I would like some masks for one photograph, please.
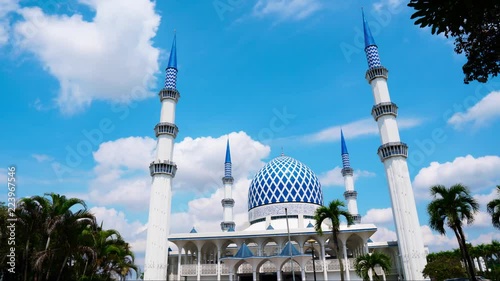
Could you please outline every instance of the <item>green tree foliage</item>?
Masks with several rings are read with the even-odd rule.
[[[374,278],[376,280],[380,280],[380,276],[376,273],[375,268],[380,266],[384,272],[388,272],[391,267],[391,261],[390,257],[382,253],[377,252],[373,252],[368,254],[362,255],[356,258],[355,265],[355,270],[357,274],[365,280],[370,280],[370,273]]]
[[[408,6],[413,8],[417,11],[410,17],[415,20],[415,24],[423,28],[430,27],[432,34],[439,34],[443,33],[447,38],[451,36],[455,39],[455,52],[459,54],[464,53],[468,61],[462,67],[465,76],[463,82],[467,84],[472,81],[487,82],[490,76],[495,77],[500,71],[500,1],[496,0],[443,0],[439,1],[427,0],[410,0]]]
[[[0,247],[0,252],[2,259],[0,266],[0,279],[6,280],[36,280],[40,281],[49,280],[123,280],[138,270],[134,262],[134,256],[129,244],[125,242],[119,233],[114,230],[106,230],[96,224],[95,216],[89,212],[84,201],[77,198],[70,198],[52,193],[44,196],[36,196],[21,199],[17,204],[15,214],[17,218],[15,243],[16,263],[15,274],[8,272],[9,266],[5,261],[5,255],[10,249],[4,241],[9,232],[2,226],[0,232],[2,243]],[[0,216],[3,222],[3,216],[7,216],[7,209],[4,204],[0,204]]]
[[[333,238],[331,242],[335,244],[334,250],[340,266],[340,271],[341,281],[344,281],[344,267],[342,259],[340,253],[340,249],[337,237],[339,232],[341,219],[342,217],[346,220],[348,225],[351,225],[355,222],[353,217],[346,208],[345,202],[338,200],[332,200],[328,206],[322,206],[316,209],[314,218],[315,220],[315,231],[322,236],[323,232],[321,226],[323,222],[330,220],[331,223],[332,237]]]
[[[489,214],[490,214],[492,218],[492,222],[493,226],[500,229],[500,185],[498,186],[497,187],[497,198],[490,201],[487,205],[487,210]]]
[[[451,251],[444,251],[436,253],[432,253],[427,256],[427,264],[423,272],[424,276],[430,278],[434,281],[440,281],[450,278],[463,277],[467,275],[460,249],[456,249]],[[490,244],[481,244],[474,246],[469,244],[467,245],[472,258],[477,259],[479,267],[478,274],[493,281],[500,281],[500,243],[494,239]],[[484,263],[478,261],[484,261]]]
[[[466,271],[461,263],[461,256],[459,251],[444,251],[446,252],[432,253],[427,256],[427,263],[423,271],[424,277],[429,278],[434,281],[442,281],[446,279],[459,277],[466,276]]]
[[[430,188],[433,199],[429,204],[427,210],[430,217],[429,222],[430,227],[444,236],[446,232],[445,225],[452,229],[457,239],[470,279],[475,281],[474,265],[468,251],[466,244],[466,238],[462,226],[464,220],[468,225],[474,221],[474,216],[479,209],[479,205],[476,201],[470,194],[468,188],[460,184],[456,184],[448,188],[439,184]]]

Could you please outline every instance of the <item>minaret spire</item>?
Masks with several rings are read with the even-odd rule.
[[[404,273],[403,280],[424,280],[422,272],[426,264],[426,256],[410,177],[407,163],[408,149],[407,145],[400,140],[399,131],[396,120],[398,107],[391,101],[387,84],[388,70],[381,65],[378,51],[363,13],[363,20],[365,40],[365,51],[369,67],[366,73],[366,78],[371,86],[375,102],[371,113],[378,125],[382,144],[378,150],[378,154],[384,165],[389,188],[398,241],[399,254]]]
[[[164,88],[159,92],[159,96],[161,103],[161,109],[160,122],[156,125],[154,129],[157,140],[157,152],[155,160],[149,166],[150,172],[152,179],[147,236],[144,272],[144,280],[164,280],[167,274],[168,256],[168,237],[170,222],[172,187],[172,181],[175,176],[177,168],[176,164],[172,161],[174,142],[178,132],[178,128],[175,124],[175,109],[180,95],[176,88],[177,77],[176,54],[176,44],[174,36],[169,62],[166,71],[166,75]]]
[[[232,166],[231,159],[230,148],[229,139],[227,139],[226,149],[225,162],[225,177],[231,177],[232,171]]]
[[[177,65],[176,44],[176,36],[174,33],[174,38],[172,44],[170,55],[168,63],[166,70],[165,84],[165,88],[176,89],[177,73]]]
[[[372,35],[371,31],[367,22],[365,18],[364,12],[362,9],[363,27],[364,31],[365,51],[368,63],[369,68],[378,67],[382,66],[381,63],[378,51],[378,48]]]
[[[343,167],[341,171],[344,181],[345,189],[344,196],[347,203],[349,214],[353,215],[355,223],[361,223],[361,217],[358,212],[357,203],[357,193],[354,188],[353,170],[350,165],[349,155],[342,130],[341,131],[341,154]]]
[[[234,180],[232,176],[232,167],[230,149],[229,139],[228,137],[226,147],[226,151],[224,167],[224,176],[222,180],[224,187],[224,198],[221,202],[223,209],[223,220],[221,223],[221,228],[223,232],[230,231],[234,231],[235,227],[235,224],[233,220],[233,214],[234,200],[232,197],[232,187]]]

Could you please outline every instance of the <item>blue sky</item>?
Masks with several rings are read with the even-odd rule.
[[[340,170],[339,128],[343,127],[356,176],[359,209],[364,222],[375,223],[379,228],[374,240],[395,239],[388,191],[383,166],[376,153],[380,141],[376,125],[370,114],[374,98],[364,76],[367,66],[363,50],[362,24],[360,6],[364,9],[380,52],[382,64],[389,69],[389,87],[392,99],[399,107],[398,121],[402,138],[410,147],[409,164],[425,241],[433,251],[457,247],[453,237],[441,237],[428,229],[425,208],[429,201],[428,188],[435,184],[449,185],[460,182],[468,186],[483,207],[474,224],[466,229],[469,240],[475,243],[486,243],[500,236],[491,226],[491,219],[484,211],[485,203],[494,197],[493,187],[500,182],[500,162],[498,141],[500,125],[500,81],[497,77],[486,84],[464,84],[461,69],[465,58],[454,53],[452,41],[415,26],[410,19],[412,11],[399,0],[353,1],[290,0],[282,1],[164,1],[132,0],[28,1],[4,0],[0,5],[0,78],[2,98],[0,125],[5,129],[0,144],[0,171],[14,164],[18,169],[18,197],[54,192],[84,198],[105,226],[118,229],[132,242],[141,260],[144,253],[150,179],[147,168],[153,156],[155,143],[153,129],[159,118],[160,104],[156,94],[162,86],[174,29],[177,33],[178,87],[181,94],[176,113],[176,123],[180,129],[173,157],[179,167],[174,183],[172,232],[188,232],[195,224],[200,231],[218,230],[222,214],[220,205],[225,143],[228,134],[231,141],[235,181],[236,219],[246,220],[246,194],[251,178],[266,162],[283,152],[306,164],[316,172],[323,185],[325,201],[343,197],[344,190]]]

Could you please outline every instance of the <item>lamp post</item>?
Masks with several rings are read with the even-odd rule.
[[[287,224],[288,240],[289,248],[290,262],[292,274],[292,280],[295,281],[295,276],[293,260],[292,249],[291,239],[289,227],[288,216],[287,208],[285,208],[286,224]]]
[[[166,280],[169,281],[169,267],[170,261],[169,263],[169,258],[170,252],[173,250],[169,247],[168,246],[167,257],[167,262],[166,266],[167,268],[166,272],[167,276],[166,275]]]
[[[314,239],[311,239],[307,241],[310,243],[311,248],[311,252],[313,267],[314,281],[316,281],[316,272],[314,256],[314,247],[313,243],[315,243],[315,240]]]

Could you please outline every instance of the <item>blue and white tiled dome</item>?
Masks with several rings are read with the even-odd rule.
[[[281,156],[274,159],[264,166],[256,175],[252,181],[249,189],[248,202],[248,207],[249,211],[260,206],[277,203],[307,203],[319,205],[323,205],[323,196],[320,182],[317,177],[311,169],[302,163],[293,158],[286,156]]]

